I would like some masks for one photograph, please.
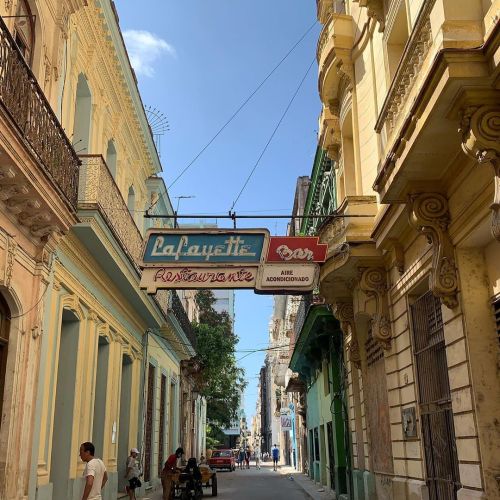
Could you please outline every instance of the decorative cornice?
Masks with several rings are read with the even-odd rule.
[[[385,28],[385,18],[384,11],[383,0],[359,0],[360,7],[366,7],[367,11],[368,17],[373,18],[379,22],[379,32],[383,32]]]
[[[461,122],[459,130],[462,136],[462,147],[465,153],[480,164],[488,164],[492,166],[494,177],[495,191],[493,203],[490,207],[492,211],[491,228],[491,232],[496,240],[500,242],[500,106],[496,105],[484,105],[482,106],[470,106],[462,110],[461,118]]]
[[[428,241],[432,246],[433,259],[430,283],[430,288],[433,294],[441,299],[442,303],[451,309],[457,307],[458,303],[457,297],[458,281],[454,255],[454,250],[447,230],[450,222],[447,199],[441,193],[424,193],[410,195],[408,204],[409,208],[409,221],[418,231],[426,236]]]
[[[391,345],[391,327],[389,319],[387,299],[387,277],[385,269],[381,268],[367,268],[361,270],[362,272],[359,284],[360,289],[370,297],[375,298],[375,313],[371,316],[372,335],[375,340],[381,344],[384,349],[389,349]]]
[[[353,364],[356,368],[361,369],[361,359],[358,340],[355,338],[353,338],[347,347],[349,354],[349,359]]]
[[[339,321],[342,330],[346,339],[346,347],[349,353],[349,359],[357,368],[361,368],[361,361],[354,317],[354,311],[352,299],[344,300],[333,301],[331,305],[333,314]]]
[[[392,132],[395,125],[395,121],[402,116],[400,113],[402,107],[406,104],[408,96],[432,44],[432,36],[430,20],[430,13],[436,0],[430,0],[423,3],[420,11],[418,15],[411,35],[406,45],[405,49],[393,80],[385,99],[375,126],[375,130],[380,133],[384,124],[387,123],[388,127],[388,132]],[[376,3],[369,0],[365,0],[369,3]]]

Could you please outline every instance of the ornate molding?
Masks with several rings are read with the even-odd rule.
[[[7,248],[3,282],[5,287],[9,289],[11,287],[11,283],[13,274],[13,268],[15,263],[18,244],[13,237],[7,235]]]
[[[354,317],[354,310],[352,300],[345,301],[341,300],[332,302],[332,314],[339,320],[341,328],[344,334],[344,337],[348,337],[350,333],[350,338],[346,344],[346,347],[349,353],[349,360],[359,369],[361,366],[361,361]]]
[[[347,348],[349,352],[349,359],[354,366],[359,369],[361,369],[361,358],[359,348],[359,344],[357,340],[358,339],[352,339]]]
[[[341,329],[346,337],[349,333],[349,329],[353,336],[355,332],[354,323],[354,311],[352,301],[335,301],[331,304],[332,306],[332,311],[333,315],[337,318],[340,323]]]
[[[11,167],[0,167],[0,201],[4,204],[6,209],[16,218],[18,223],[26,228],[31,235],[39,239],[63,232],[63,228],[58,225],[49,211],[45,202],[40,198],[38,194],[32,186],[28,186],[23,176],[18,171]]]
[[[491,228],[492,234],[497,241],[500,241],[500,107],[492,105],[486,105],[482,106],[469,106],[462,111],[461,120],[459,131],[462,136],[462,148],[466,154],[475,160],[480,164],[490,164],[493,170],[495,191],[493,203],[490,207],[492,211]]]
[[[382,33],[385,29],[385,18],[384,11],[383,0],[359,0],[360,7],[366,7],[367,11],[368,17],[373,18],[379,22],[379,27],[378,31]]]
[[[399,66],[385,99],[375,126],[375,130],[380,133],[384,124],[387,123],[388,131],[390,134],[396,125],[396,121],[406,115],[401,112],[411,91],[425,60],[433,41],[431,28],[430,15],[436,0],[430,0],[423,3],[415,23],[414,27],[401,58]],[[366,0],[370,3],[376,3],[372,0]]]
[[[371,316],[372,335],[375,340],[381,344],[384,349],[389,349],[391,345],[391,339],[392,337],[388,311],[387,296],[387,282],[385,268],[371,268],[363,269],[358,287],[370,297],[375,298],[375,313]]]
[[[431,245],[433,254],[430,287],[433,294],[440,298],[443,304],[452,309],[458,306],[457,294],[458,282],[453,247],[447,230],[450,222],[447,199],[441,193],[423,193],[409,196],[409,221],[420,233],[424,234]]]

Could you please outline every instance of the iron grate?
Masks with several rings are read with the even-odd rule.
[[[493,302],[493,307],[495,322],[497,338],[500,346],[500,297]]]
[[[371,366],[384,357],[384,353],[382,348],[378,342],[373,338],[371,328],[368,332],[368,337],[365,343],[366,354],[367,360],[367,365]]]

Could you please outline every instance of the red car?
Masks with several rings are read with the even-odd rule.
[[[231,471],[235,471],[235,459],[231,449],[214,450],[207,464],[213,469],[228,469]]]

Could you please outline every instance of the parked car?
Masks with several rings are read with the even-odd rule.
[[[235,459],[231,449],[214,450],[207,464],[213,469],[228,469],[231,471],[235,471]]]

